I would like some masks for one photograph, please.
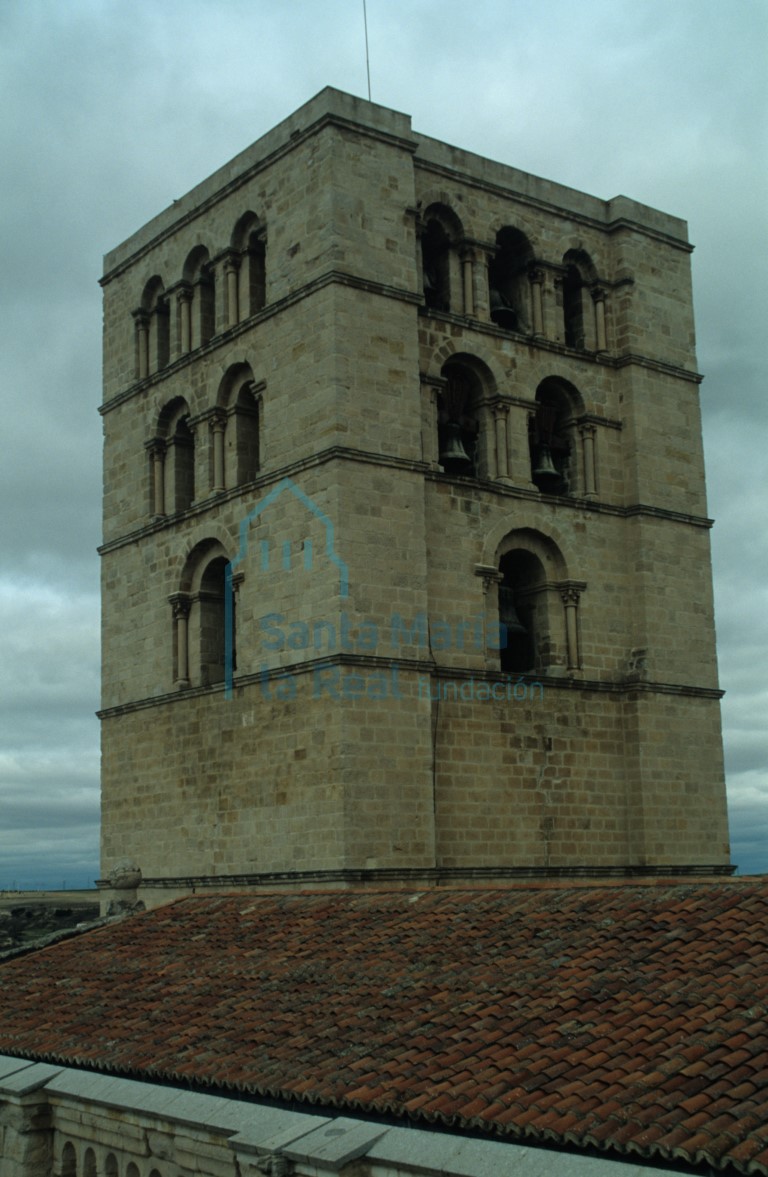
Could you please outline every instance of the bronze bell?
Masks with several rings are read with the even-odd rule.
[[[521,622],[516,610],[514,600],[514,590],[502,585],[499,589],[499,619],[506,629],[508,637],[518,635],[524,635],[528,632],[525,626]]]
[[[533,472],[533,478],[550,479],[559,479],[561,476],[553,463],[549,446],[543,442],[538,448],[537,465]]]
[[[439,462],[447,472],[452,473],[468,472],[471,465],[471,460],[464,448],[461,437],[461,430],[459,424],[455,422],[450,422],[445,426],[443,442],[439,458]]]

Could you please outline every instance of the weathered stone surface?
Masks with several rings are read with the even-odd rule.
[[[706,506],[685,222],[620,197],[601,201],[413,133],[407,117],[328,89],[108,255],[104,281],[103,874],[128,855],[142,868],[148,902],[186,890],[189,880],[296,871],[724,867],[728,856]],[[515,588],[536,640],[530,677],[504,673],[492,637],[499,616],[498,571],[506,557],[539,571],[530,596]],[[473,382],[474,475],[447,474],[438,461],[451,371]],[[526,238],[531,255],[513,276],[521,305],[517,331],[490,319],[496,238],[505,225]],[[537,486],[528,430],[545,428],[539,406],[548,388],[559,399],[565,473],[554,495]],[[426,306],[420,235],[429,216],[441,218],[450,239],[445,272],[448,312]],[[231,698],[224,688],[223,561],[235,560],[237,649]],[[264,295],[254,295],[258,260],[265,251]],[[152,900],[152,879],[179,880]],[[179,660],[188,629],[189,673]],[[256,226],[244,246],[241,225]]]

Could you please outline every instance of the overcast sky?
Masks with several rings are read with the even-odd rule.
[[[3,488],[0,609],[4,673],[0,682],[0,886],[85,885],[98,876],[98,557],[100,521],[100,278],[103,254],[327,85],[367,96],[362,0],[0,0],[0,193]],[[411,115],[415,130],[604,198],[624,194],[689,220],[693,265],[710,513],[717,521],[713,539],[719,651],[733,854],[743,873],[768,870],[767,672],[768,636],[766,307],[768,2],[762,0],[368,0],[372,98]]]

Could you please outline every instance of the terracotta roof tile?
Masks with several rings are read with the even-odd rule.
[[[735,882],[607,886],[522,885],[505,889],[256,894],[188,898],[0,965],[0,1051],[146,1078],[172,1079],[275,1098],[494,1132],[504,1137],[567,1144],[752,1174],[767,1173],[768,1139],[768,883]]]

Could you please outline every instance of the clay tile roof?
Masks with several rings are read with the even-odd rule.
[[[707,884],[515,887],[504,889],[255,893],[190,897],[11,960],[0,966],[0,1053],[145,1078],[180,1081],[212,1088],[494,1134],[507,1138],[715,1168],[718,1172],[768,1174],[768,883],[734,880]]]

